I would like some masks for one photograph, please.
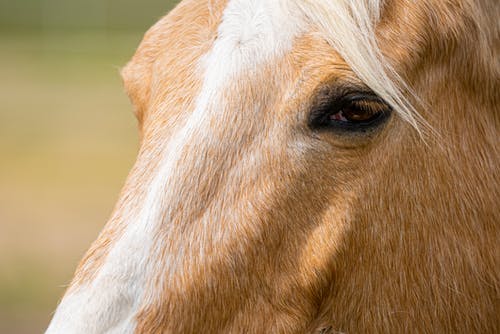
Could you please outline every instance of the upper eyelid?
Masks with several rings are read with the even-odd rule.
[[[352,101],[365,100],[363,101],[377,102],[386,103],[379,96],[374,93],[375,92],[369,91],[371,92],[365,92],[349,94],[347,94],[342,98],[344,99]]]
[[[330,80],[323,82],[317,86],[314,90],[311,95],[310,101],[312,101],[312,105],[318,104],[326,101],[330,101],[336,98],[342,97],[353,96],[371,96],[378,97],[370,88],[365,85],[361,83],[357,83],[342,81],[339,79],[334,80]]]
[[[382,99],[373,92],[368,90],[347,90],[343,89],[341,90],[334,90],[326,92],[322,91],[323,92],[318,93],[311,104],[309,109],[313,111],[322,109],[327,108],[331,108],[338,107],[346,103],[353,102],[361,100],[385,103]]]

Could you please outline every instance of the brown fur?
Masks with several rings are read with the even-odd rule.
[[[335,84],[363,86],[338,54],[318,34],[308,33],[295,41],[293,51],[263,68],[259,73],[245,73],[226,94],[228,120],[207,124],[218,145],[206,141],[186,149],[183,162],[189,176],[178,181],[185,191],[174,204],[177,209],[169,234],[160,230],[156,240],[164,249],[162,258],[153,260],[166,265],[166,257],[187,246],[179,273],[171,277],[170,284],[161,284],[164,273],[160,271],[148,286],[162,297],[137,314],[137,333],[297,333],[309,332],[386,333],[427,332],[500,333],[499,236],[498,138],[500,87],[498,5],[493,1],[403,1],[387,1],[377,31],[382,52],[422,100],[420,113],[440,135],[424,142],[412,128],[394,115],[382,131],[364,137],[348,138],[328,133],[313,133],[305,126],[311,101],[321,86]],[[212,46],[226,1],[211,1],[211,12],[206,1],[187,0],[149,31],[131,62],[123,71],[125,85],[137,112],[142,134],[141,151],[112,219],[78,268],[73,286],[89,282],[98,270],[114,240],[122,233],[121,216],[125,201],[138,201],[146,194],[145,185],[155,171],[159,137],[163,142],[184,121],[202,82],[192,64]],[[250,117],[240,110],[253,110],[256,99],[261,102],[260,111]],[[206,225],[225,232],[223,239],[213,231],[202,230]]]

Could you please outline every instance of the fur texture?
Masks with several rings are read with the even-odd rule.
[[[132,60],[123,70],[124,82],[140,124],[141,150],[110,221],[80,264],[73,281],[56,312],[47,333],[326,333],[330,332],[369,333],[442,332],[499,333],[500,261],[498,214],[498,145],[500,66],[498,62],[500,6],[494,0],[424,0],[295,1],[185,0],[148,32]],[[307,122],[315,99],[324,88],[371,90],[390,104],[395,112],[384,127],[358,135],[312,130]],[[431,128],[440,134],[423,140],[421,134]]]

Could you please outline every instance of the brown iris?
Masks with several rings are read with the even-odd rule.
[[[343,106],[335,113],[330,115],[330,120],[340,122],[361,123],[369,122],[377,118],[387,110],[388,106],[383,102],[378,100],[370,99],[358,99],[349,101]]]

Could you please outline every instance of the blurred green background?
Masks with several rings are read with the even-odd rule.
[[[132,55],[148,27],[170,10],[176,1],[160,0],[0,0],[0,269],[0,333],[40,333],[45,329],[58,302],[71,278],[78,261],[95,238],[110,214],[129,169],[134,161],[137,148],[137,130],[131,107],[123,90],[118,71]]]

